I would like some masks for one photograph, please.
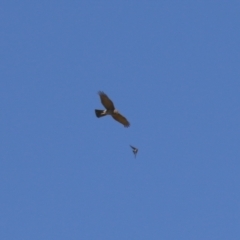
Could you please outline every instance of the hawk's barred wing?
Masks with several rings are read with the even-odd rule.
[[[101,101],[101,102],[106,109],[109,110],[114,110],[115,108],[113,103],[104,92],[100,91],[98,93],[100,97]]]
[[[124,125],[124,127],[129,127],[130,125],[130,124],[126,118],[119,113],[113,113],[112,116],[114,119]]]

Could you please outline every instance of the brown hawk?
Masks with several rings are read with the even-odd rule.
[[[138,149],[137,148],[130,145],[130,146],[132,149],[135,156],[135,159],[138,152]]]
[[[111,115],[115,120],[124,125],[124,127],[129,127],[130,125],[130,124],[126,118],[118,112],[115,108],[113,103],[105,93],[101,91],[98,92],[98,93],[100,97],[102,105],[107,109],[105,110],[99,110],[95,109],[95,113],[98,118],[108,115]]]

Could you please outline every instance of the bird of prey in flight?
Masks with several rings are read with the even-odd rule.
[[[95,109],[95,113],[98,118],[108,115],[110,115],[117,121],[122,124],[123,124],[124,127],[129,127],[130,125],[130,124],[126,118],[118,112],[115,108],[113,103],[105,93],[101,91],[99,91],[98,94],[99,94],[102,105],[107,109],[105,110],[99,110]]]
[[[135,156],[135,159],[138,152],[138,149],[130,145],[130,146],[132,149]]]

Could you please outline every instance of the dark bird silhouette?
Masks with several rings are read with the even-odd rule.
[[[113,103],[105,93],[101,91],[99,91],[98,94],[99,94],[102,105],[107,109],[105,110],[101,110],[95,109],[95,113],[98,118],[108,115],[111,115],[115,120],[124,125],[124,127],[129,127],[130,125],[130,124],[126,118],[118,112],[117,108],[116,110]]]
[[[130,145],[130,147],[131,147],[135,157],[135,159],[138,152],[138,149]]]

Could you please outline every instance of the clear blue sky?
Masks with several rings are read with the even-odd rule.
[[[8,1],[0,2],[0,190],[0,240],[7,240],[76,240],[121,240],[125,239],[138,240],[236,240],[240,239],[240,80],[240,1],[234,1],[33,1]],[[104,91],[114,102],[119,111],[127,117],[132,125],[127,129],[109,117],[97,119],[93,109],[103,109],[97,94],[99,90]],[[139,147],[139,154],[135,160],[129,144]]]

